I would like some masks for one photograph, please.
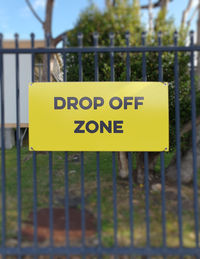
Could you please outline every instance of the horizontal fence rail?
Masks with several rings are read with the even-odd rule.
[[[51,53],[105,53],[116,52],[114,53],[121,52],[127,53],[131,52],[135,53],[152,52],[174,52],[176,51],[181,52],[200,51],[200,46],[194,46],[167,46],[153,47],[149,46],[141,47],[120,47],[114,46],[116,47],[109,46],[111,47],[77,47],[57,48],[52,48],[54,47],[46,48],[41,48],[29,49],[25,48],[15,49],[10,49],[6,48],[0,49],[0,53],[5,54],[14,54],[19,53],[23,54],[36,53],[40,54]]]
[[[35,256],[48,255],[52,258],[58,255],[64,255],[68,258],[73,255],[92,258],[108,258],[111,254],[115,259],[125,255],[136,256],[131,258],[166,258],[171,255],[175,258],[184,258],[184,256],[193,256],[200,259],[199,234],[199,211],[198,186],[197,139],[196,120],[198,111],[196,101],[198,91],[195,78],[200,76],[195,74],[195,67],[196,61],[195,52],[200,52],[200,46],[195,45],[193,33],[190,33],[190,42],[188,46],[178,46],[178,33],[174,33],[173,46],[162,46],[162,33],[158,33],[157,46],[149,46],[146,42],[146,32],[141,35],[141,46],[130,46],[130,35],[127,31],[125,38],[125,47],[114,46],[114,33],[109,34],[110,45],[105,47],[99,46],[99,34],[94,32],[94,47],[83,47],[83,36],[80,32],[77,37],[78,47],[67,47],[67,38],[63,37],[62,48],[50,48],[50,36],[46,41],[46,48],[35,48],[35,36],[31,33],[31,49],[19,48],[19,37],[15,34],[15,49],[3,48],[3,37],[0,33],[0,94],[1,128],[1,224],[0,253],[4,257],[13,255],[21,257],[27,255]],[[148,81],[148,69],[149,65],[146,54],[157,53],[157,81],[163,82],[165,74],[163,53],[173,53],[173,60],[171,68],[172,77],[171,81],[174,86],[171,90],[173,94],[175,125],[175,146],[171,154],[175,153],[176,165],[176,208],[172,207],[176,211],[177,229],[178,236],[174,246],[168,245],[168,225],[167,211],[169,205],[167,201],[167,191],[170,185],[166,180],[166,157],[164,152],[160,153],[157,159],[160,175],[159,182],[162,188],[153,202],[152,197],[152,187],[150,171],[150,154],[146,152],[137,154],[129,152],[125,155],[128,167],[128,174],[126,182],[120,183],[127,191],[128,215],[126,219],[128,223],[127,246],[119,242],[121,212],[118,207],[120,203],[126,203],[119,194],[118,158],[118,153],[113,151],[110,155],[110,160],[106,162],[108,173],[112,176],[106,182],[111,181],[109,197],[104,197],[104,179],[107,175],[102,173],[102,161],[100,152],[95,153],[94,162],[88,158],[86,152],[79,152],[79,168],[71,171],[71,153],[66,151],[61,158],[51,151],[43,154],[48,159],[42,163],[47,164],[46,185],[48,209],[49,242],[44,247],[40,246],[39,233],[39,223],[38,212],[42,206],[39,195],[40,189],[40,167],[41,153],[33,151],[31,154],[32,164],[30,165],[32,186],[32,213],[33,233],[32,244],[24,245],[23,235],[22,231],[24,222],[23,201],[24,194],[23,165],[29,157],[30,153],[24,159],[21,143],[22,139],[20,125],[20,64],[19,60],[20,54],[31,54],[31,77],[32,82],[36,81],[35,72],[36,67],[39,67],[39,81],[42,77],[43,69],[40,71],[41,64],[37,65],[36,59],[38,54],[44,54],[43,62],[46,62],[47,74],[46,81],[51,82],[51,70],[50,63],[52,54],[61,54],[63,74],[62,80],[66,82],[69,76],[66,56],[71,53],[77,55],[77,81],[84,81],[84,63],[83,58],[85,53],[92,53],[94,70],[92,75],[95,82],[100,81],[100,53],[108,53],[110,81],[116,81],[116,58],[118,53],[125,53],[124,66],[126,68],[124,80],[130,81],[133,73],[131,62],[134,58],[131,54],[141,54],[141,81]],[[194,223],[192,232],[194,241],[190,248],[184,245],[184,224],[183,219],[184,213],[182,177],[181,172],[182,149],[181,144],[181,110],[180,105],[181,99],[180,86],[180,68],[179,53],[188,53],[189,57],[187,63],[188,85],[191,94],[190,113],[192,128],[191,133],[192,163],[190,168],[193,172],[193,185],[189,185],[193,192],[192,201],[193,208],[192,215]],[[5,54],[15,54],[15,73],[10,76],[15,78],[16,86],[15,90],[16,104],[15,110],[16,114],[16,151],[15,163],[16,199],[16,232],[14,236],[16,240],[14,247],[9,244],[8,225],[8,214],[9,206],[7,195],[9,195],[10,188],[8,181],[10,168],[7,160],[10,151],[5,149],[5,113],[4,60]],[[62,206],[64,210],[65,223],[63,229],[65,236],[65,243],[57,245],[54,239],[54,228],[55,216],[54,212],[56,195],[55,183],[59,170],[54,168],[55,159],[63,159],[63,188],[64,201]],[[96,235],[95,242],[88,244],[87,235],[88,198],[86,194],[88,186],[88,163],[93,163],[94,179],[90,186],[94,185],[92,190],[95,194],[94,199],[95,206]],[[80,239],[78,245],[74,244],[70,237],[72,216],[70,216],[70,208],[74,206],[71,197],[74,190],[80,195],[77,208],[80,208]],[[159,220],[160,228],[158,235],[160,245],[156,247],[152,243],[152,204],[157,203],[161,201],[159,209]],[[142,231],[142,245],[138,243],[136,234],[138,218],[134,215],[141,204],[135,201],[138,188],[143,188],[141,200],[144,204],[141,217],[144,217],[144,225],[141,225]],[[134,175],[137,158],[142,162],[143,182],[138,185]],[[107,222],[106,214],[109,214],[109,220],[112,219],[112,240],[104,240],[105,226]],[[75,183],[70,181],[75,170],[79,170],[79,186],[77,182],[74,188],[70,187]],[[107,198],[111,199],[110,208],[105,209],[104,203]]]
[[[26,247],[24,248],[12,248],[0,249],[0,253],[4,255],[22,255],[20,256],[27,255],[70,255],[96,255],[100,254],[105,255],[148,255],[153,257],[154,256],[164,255],[169,256],[194,256],[199,255],[200,251],[200,249],[198,248],[141,248],[135,247],[131,248],[127,247],[109,248],[102,247],[98,248],[94,247],[83,247],[85,248],[77,247],[71,247],[67,248],[65,247],[43,247],[45,248],[39,247],[36,249],[32,247]]]

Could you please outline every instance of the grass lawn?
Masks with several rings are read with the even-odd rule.
[[[100,152],[101,197],[102,223],[102,237],[103,245],[108,247],[114,245],[113,218],[113,194],[112,171],[112,153],[108,152]],[[17,171],[16,148],[6,151],[6,230],[7,240],[16,238],[17,228]],[[121,246],[130,246],[130,227],[129,222],[130,218],[129,207],[129,186],[128,181],[117,178],[117,205],[118,227],[118,244]],[[32,153],[28,151],[28,147],[22,147],[21,152],[21,183],[22,205],[22,222],[26,221],[29,213],[33,210],[33,157]],[[133,189],[134,225],[134,244],[139,247],[146,245],[146,237],[145,190],[143,185],[138,186],[134,182]],[[177,187],[166,183],[166,221],[167,245],[171,247],[175,247],[179,245],[179,237],[177,210]],[[97,194],[96,171],[96,153],[92,152],[85,152],[84,157],[85,189],[86,209],[93,213],[97,218]],[[184,246],[191,247],[195,246],[194,220],[193,203],[193,188],[191,184],[187,186],[182,186],[182,200],[183,240]],[[161,189],[154,191],[150,188],[149,202],[150,206],[150,235],[151,245],[157,247],[162,245]],[[38,208],[45,208],[49,206],[49,184],[48,153],[40,151],[37,155],[37,190]],[[65,175],[64,168],[65,158],[63,152],[55,152],[53,155],[53,201],[54,207],[63,207],[65,194]],[[69,164],[69,192],[70,198],[76,197],[80,197],[81,189],[80,166],[80,161],[73,161],[74,155],[80,153],[72,153],[68,152]],[[166,165],[171,158],[171,154],[166,154]],[[159,171],[159,163],[156,170]]]

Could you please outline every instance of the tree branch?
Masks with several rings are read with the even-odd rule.
[[[181,131],[181,136],[182,136],[186,133],[192,130],[192,122],[190,121],[184,125]],[[196,119],[196,126],[200,124],[200,117],[199,115]]]
[[[159,0],[153,4],[152,5],[153,8],[162,7],[163,7],[167,6],[168,2],[172,2],[174,0],[164,0],[166,1],[162,0]],[[145,5],[139,7],[142,9],[148,9],[149,8],[149,4]]]
[[[57,44],[61,41],[62,41],[63,37],[67,34],[67,31],[64,31],[64,32],[60,34],[54,38],[52,40],[52,45],[56,47]]]
[[[152,4],[152,6],[153,8],[160,7],[161,1],[162,0],[158,0],[156,3]],[[145,5],[144,5],[139,8],[143,9],[149,9],[149,4]]]
[[[47,0],[46,7],[46,13],[44,25],[45,36],[50,35],[50,37],[52,37],[52,33],[51,28],[52,30],[51,26],[52,28],[52,16],[53,10],[54,0]]]
[[[153,7],[152,0],[149,0],[149,6],[148,10],[149,18],[149,30],[150,36],[152,34],[153,30],[153,12],[152,11]]]
[[[197,12],[198,11],[199,5],[198,5],[193,12],[190,18],[187,22],[187,27],[190,27],[191,23]]]
[[[160,155],[160,153],[156,153],[158,152],[154,153],[153,152],[153,156],[150,158],[149,159],[149,167],[150,169],[154,169],[155,165],[155,163],[159,157]],[[186,133],[190,132],[192,129],[192,122],[190,121],[184,125],[180,133],[181,137]],[[200,117],[199,115],[196,119],[196,125],[197,127],[200,123]],[[171,159],[173,160],[169,163],[172,164],[175,162],[176,158],[175,156]],[[149,155],[151,155],[152,154],[150,151]]]
[[[43,25],[44,25],[44,23],[37,13],[36,12],[35,10],[29,1],[30,0],[25,0],[29,8],[38,21]]]
[[[186,20],[188,14],[192,6],[193,2],[193,0],[189,0],[188,3],[187,7],[186,8],[183,12],[182,15],[181,26],[184,27]]]

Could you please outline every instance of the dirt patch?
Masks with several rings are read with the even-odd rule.
[[[64,208],[53,208],[53,239],[55,243],[60,244],[65,244],[66,240],[65,210]],[[37,236],[39,242],[44,242],[49,241],[50,235],[50,231],[49,226],[50,228],[49,220],[50,212],[49,208],[43,208],[37,211]],[[76,241],[80,240],[82,236],[81,215],[81,210],[74,207],[69,207],[69,234],[70,240]],[[85,210],[85,237],[88,238],[96,234],[96,225],[94,216],[89,212]],[[29,241],[33,241],[34,234],[33,217],[33,212],[31,212],[28,217],[28,221],[23,225],[22,232],[23,238]]]

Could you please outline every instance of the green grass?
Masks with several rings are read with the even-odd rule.
[[[102,240],[104,245],[108,247],[113,245],[114,232],[113,231],[113,194],[112,171],[112,153],[104,152],[100,152],[100,159],[101,198],[102,222]],[[7,240],[16,238],[17,228],[17,170],[16,147],[10,150],[6,150],[6,228]],[[29,152],[27,147],[22,147],[21,152],[21,186],[22,208],[22,222],[26,222],[28,215],[33,209],[33,154]],[[130,218],[129,207],[129,188],[128,181],[123,181],[117,178],[117,204],[118,226],[118,239],[119,245],[130,245],[130,229],[129,222]],[[90,211],[97,217],[97,210],[96,153],[92,152],[85,152],[84,157],[85,194],[86,202],[86,209]],[[136,246],[144,246],[146,241],[145,204],[145,191],[143,185],[138,186],[134,183],[133,194],[134,218],[134,241]],[[179,245],[178,233],[177,204],[177,186],[166,185],[166,215],[167,245],[174,247]],[[37,192],[38,208],[49,207],[49,161],[47,152],[39,152],[37,155]],[[183,221],[183,240],[185,246],[195,247],[194,222],[193,207],[189,205],[193,202],[193,190],[192,186],[183,186],[182,190],[183,204],[183,211],[182,215]],[[161,191],[154,192],[150,191],[149,199],[150,205],[150,231],[151,245],[157,247],[162,245]],[[65,162],[65,157],[63,152],[55,152],[53,155],[53,194],[54,198],[53,207],[62,207],[65,195],[65,172],[64,168]],[[70,197],[80,197],[81,193],[81,187],[80,162],[73,162],[72,160],[74,153],[68,152],[69,164],[69,189]],[[173,156],[170,152],[165,155],[165,164],[168,165]],[[159,160],[155,169],[159,170]],[[135,165],[135,156],[133,156],[133,161]]]

